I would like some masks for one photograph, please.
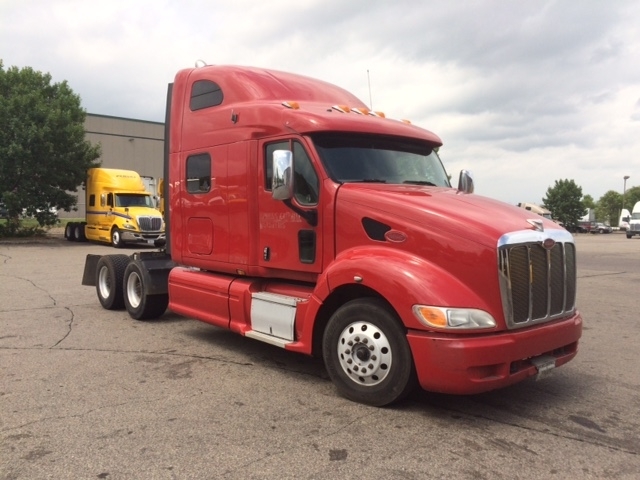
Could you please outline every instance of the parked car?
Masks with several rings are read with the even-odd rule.
[[[613,230],[612,227],[603,223],[596,223],[595,227],[591,229],[591,233],[612,233]]]

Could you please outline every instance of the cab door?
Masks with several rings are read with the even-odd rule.
[[[262,143],[259,154],[262,172],[258,197],[259,223],[259,266],[281,271],[276,274],[286,278],[305,278],[304,273],[316,274],[321,272],[322,260],[322,217],[317,210],[320,204],[320,179],[310,155],[301,141],[296,139],[290,139]],[[288,150],[293,153],[294,169],[294,197],[288,202],[273,199],[271,189],[273,152],[277,150]],[[307,218],[314,219],[311,223]]]

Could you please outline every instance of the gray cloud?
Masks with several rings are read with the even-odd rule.
[[[596,199],[611,189],[621,190],[623,174],[632,175],[628,187],[640,182],[640,136],[637,131],[640,114],[640,71],[637,67],[637,53],[640,48],[640,3],[628,0],[605,3],[598,0],[519,2],[488,0],[473,2],[359,0],[355,1],[279,0],[259,3],[252,0],[220,1],[191,0],[84,2],[73,0],[24,0],[20,2],[0,2],[2,59],[5,65],[29,66],[52,74],[55,81],[66,79],[83,100],[83,105],[92,113],[163,121],[166,86],[180,68],[190,67],[199,57],[213,64],[250,64],[310,75],[341,85],[368,103],[370,92],[374,107],[395,118],[406,118],[441,135],[445,144],[443,155],[454,178],[463,166],[475,170],[479,193],[512,202],[539,201],[557,178],[572,178]]]

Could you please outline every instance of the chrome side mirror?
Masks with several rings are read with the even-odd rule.
[[[293,155],[291,151],[283,150],[277,150],[273,152],[272,169],[273,174],[272,179],[272,198],[276,200],[290,200],[293,196],[293,173],[294,169],[293,160]]]
[[[474,189],[474,182],[473,178],[472,173],[466,170],[461,170],[460,172],[458,186],[458,191],[462,193],[473,193]]]

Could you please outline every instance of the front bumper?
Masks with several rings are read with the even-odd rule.
[[[159,242],[164,242],[166,238],[165,233],[161,232],[148,232],[142,233],[138,232],[134,232],[126,230],[121,230],[122,241],[128,243],[134,243],[155,244]]]
[[[407,334],[420,384],[425,390],[451,394],[475,394],[508,386],[538,374],[537,359],[544,359],[548,365],[549,361],[557,367],[566,363],[575,357],[582,330],[582,317],[577,311],[572,317],[525,329],[494,334],[469,336],[434,333],[412,330]]]

